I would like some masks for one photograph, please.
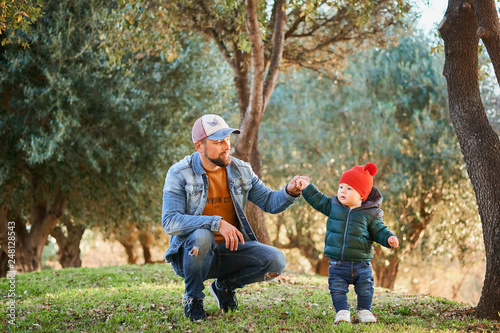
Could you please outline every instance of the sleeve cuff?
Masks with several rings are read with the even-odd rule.
[[[285,194],[286,199],[289,201],[293,201],[293,202],[297,200],[301,197],[301,193],[298,194],[298,196],[294,196],[289,194],[287,190],[287,188],[286,190],[288,184],[284,186],[283,191]]]
[[[218,232],[220,227],[220,220],[223,218],[219,216],[214,216],[214,219],[212,221],[210,230],[213,232]]]

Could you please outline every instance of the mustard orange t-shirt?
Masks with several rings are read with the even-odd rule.
[[[208,189],[207,201],[202,215],[210,216],[219,215],[226,221],[237,227],[237,216],[229,190],[227,179],[226,169],[222,167],[214,171],[209,171],[205,170],[207,175],[209,184]],[[225,241],[223,236],[217,232],[215,233],[215,239],[216,243],[221,243]]]

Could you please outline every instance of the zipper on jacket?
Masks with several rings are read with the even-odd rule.
[[[345,228],[343,241],[342,246],[341,256],[341,260],[344,260],[344,253],[346,240],[348,227],[349,222],[350,218],[351,209],[349,208],[348,214],[347,216]]]

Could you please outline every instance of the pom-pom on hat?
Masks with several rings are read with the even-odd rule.
[[[374,163],[370,162],[363,166],[359,165],[354,167],[347,171],[343,173],[340,179],[339,184],[344,183],[350,186],[356,190],[360,194],[363,199],[363,201],[366,200],[372,188],[373,184],[373,176],[377,174],[378,168]]]

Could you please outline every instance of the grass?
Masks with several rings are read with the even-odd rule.
[[[334,313],[325,277],[304,275],[285,272],[282,282],[273,281],[250,285],[238,291],[240,311],[224,314],[219,310],[215,301],[208,291],[209,280],[206,285],[205,307],[209,314],[208,321],[194,324],[184,317],[181,299],[184,289],[184,281],[175,275],[170,265],[157,264],[140,266],[132,265],[43,271],[17,275],[15,279],[15,327],[11,325],[8,314],[10,280],[0,278],[0,294],[5,302],[0,303],[1,332],[24,332],[28,331],[51,332],[77,331],[82,332],[382,332],[495,332],[500,330],[500,323],[476,318],[474,309],[470,305],[457,303],[446,299],[420,295],[409,295],[376,288],[373,311],[378,320],[377,324],[361,324],[352,316],[353,323],[334,325]],[[350,308],[355,309],[355,294],[352,289],[349,294]]]

